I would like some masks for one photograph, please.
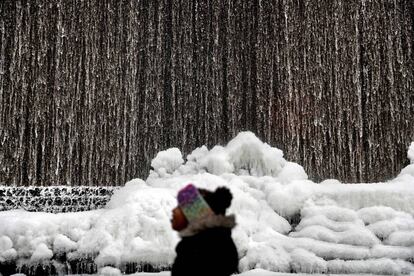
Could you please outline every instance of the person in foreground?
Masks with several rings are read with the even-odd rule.
[[[235,215],[230,215],[226,216],[226,210],[230,205],[233,197],[228,188],[222,187],[217,188],[214,192],[202,189],[197,189],[194,185],[189,184],[177,193],[178,206],[173,209],[172,220],[172,228],[177,231],[182,239],[178,244],[176,248],[177,255],[172,267],[171,276],[185,276],[189,275],[200,276],[228,276],[234,273],[237,273],[239,260],[237,250],[230,233],[235,226]]]

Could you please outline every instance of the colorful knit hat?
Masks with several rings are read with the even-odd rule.
[[[197,219],[202,218],[209,215],[213,215],[214,213],[208,204],[198,190],[193,184],[189,184],[179,191],[177,196],[178,204],[180,208],[189,222],[193,221]]]

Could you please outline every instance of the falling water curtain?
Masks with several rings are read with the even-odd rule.
[[[349,182],[385,180],[394,177],[406,163],[406,149],[414,137],[413,45],[414,37],[414,3],[410,0],[383,1],[353,0],[247,0],[26,0],[1,0],[0,6],[0,183],[8,185],[120,185],[135,177],[146,177],[150,168],[150,161],[158,151],[175,146],[185,154],[202,145],[225,144],[241,130],[252,130],[260,139],[283,150],[286,158],[303,165],[313,181],[334,177]]]

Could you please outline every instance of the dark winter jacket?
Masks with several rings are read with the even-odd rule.
[[[238,264],[238,255],[236,247],[231,237],[231,231],[235,224],[235,220],[234,216],[228,216],[216,215],[190,224],[187,228],[180,232],[182,239],[178,244],[176,248],[177,255],[172,268],[171,276],[228,276],[237,272]]]

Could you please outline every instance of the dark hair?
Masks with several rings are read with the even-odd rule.
[[[224,215],[226,211],[226,210],[231,204],[232,199],[233,197],[229,189],[225,187],[219,187],[213,192],[203,189],[199,189],[200,192],[215,214],[220,215]]]

